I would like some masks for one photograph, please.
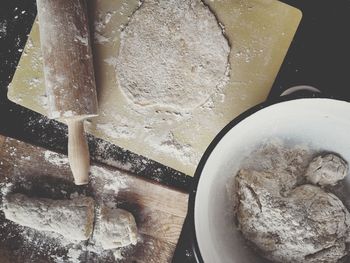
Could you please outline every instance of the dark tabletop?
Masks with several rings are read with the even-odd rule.
[[[273,99],[290,87],[298,85],[309,85],[317,88],[329,96],[339,97],[346,100],[350,99],[350,14],[350,0],[285,0],[284,2],[302,10],[303,18],[292,44],[270,93],[269,99]],[[35,0],[2,0],[0,11],[0,133],[5,135],[59,152],[67,153],[67,131],[66,126],[55,121],[46,119],[41,115],[11,102],[7,99],[7,87],[12,78],[36,14]],[[191,186],[192,178],[156,162],[147,160],[148,165],[139,169],[135,164],[132,172],[138,175],[153,179],[170,186],[188,192]],[[89,136],[89,144],[92,158],[98,161],[110,158],[126,163],[138,163],[145,158],[114,145],[108,145],[108,151],[97,154],[95,150],[100,140]],[[190,246],[187,244],[192,240],[187,236],[189,226],[185,223],[184,230],[181,236],[177,255],[173,262],[193,262]],[[159,171],[156,177],[152,178],[152,171],[157,170]]]
[[[296,7],[302,11],[303,17],[293,41],[271,91],[271,96],[277,96],[284,90],[290,87],[300,85],[309,85],[317,88],[327,95],[345,99],[350,99],[350,0],[283,0],[281,1]]]

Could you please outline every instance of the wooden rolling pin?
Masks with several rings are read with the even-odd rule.
[[[91,47],[87,12],[87,8],[85,0],[37,0],[41,48],[43,57],[46,92],[48,97],[49,111],[49,117],[62,120],[66,122],[68,126],[68,155],[71,168],[76,185],[87,184],[90,164],[90,160],[88,147],[84,132],[83,121],[87,118],[97,116],[97,99]]]

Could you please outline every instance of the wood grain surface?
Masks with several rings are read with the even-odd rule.
[[[117,261],[110,259],[100,260],[97,255],[86,253],[83,262],[170,262],[181,231],[182,226],[187,210],[187,203],[188,195],[153,182],[145,180],[114,168],[93,164],[91,170],[112,174],[121,178],[123,182],[123,187],[117,191],[115,196],[118,206],[132,212],[135,217],[139,229],[140,241],[136,246],[127,251],[123,260]],[[63,160],[67,160],[66,156],[57,154],[7,137],[0,136],[0,183],[9,182],[14,183],[14,189],[22,189],[25,193],[40,196],[45,196],[49,195],[53,198],[63,198],[74,192],[94,196],[100,188],[88,186],[78,186],[74,185],[68,161],[54,162],[48,160],[47,156],[51,154],[59,157]],[[52,262],[52,255],[64,255],[65,251],[61,249],[48,248],[46,253],[38,253],[37,245],[43,246],[48,245],[37,240],[32,244],[25,243],[13,224],[5,219],[1,210],[0,212],[0,254],[1,262],[21,263],[30,262]],[[22,187],[28,184],[32,187]],[[62,196],[62,189],[65,194]]]

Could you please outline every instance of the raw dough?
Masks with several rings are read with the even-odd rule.
[[[93,199],[89,197],[77,197],[70,200],[56,200],[44,198],[31,198],[21,194],[8,194],[4,201],[3,208],[6,219],[10,220],[18,224],[41,231],[49,231],[58,233],[71,240],[86,240],[91,237],[95,215],[95,203]],[[137,244],[137,226],[134,218],[132,214],[125,210],[115,208],[111,208],[104,205],[98,209],[93,236],[95,241],[105,250],[121,248],[133,244]]]
[[[345,178],[348,173],[349,169],[347,162],[340,157],[334,154],[330,154],[322,155],[315,157],[310,164],[306,172],[306,176],[309,182],[322,186],[329,185],[335,185],[339,181]]]
[[[21,194],[9,194],[4,201],[3,209],[6,219],[10,220],[18,224],[41,231],[49,231],[58,233],[72,240],[87,240],[92,235],[94,216],[94,207],[95,203],[93,199],[89,197],[77,197],[71,200],[55,200],[43,198],[31,198]]]
[[[99,216],[96,222],[94,234],[94,239],[105,249],[114,249],[127,246],[132,244],[134,246],[137,242],[137,227],[134,218],[132,214],[125,210],[114,208],[110,208],[103,205],[99,213]]]
[[[126,27],[121,34],[121,41],[116,69],[119,85],[128,98],[136,104],[145,105],[161,105],[174,108],[179,111],[186,109],[192,109],[204,103],[218,87],[222,86],[226,81],[229,69],[229,57],[230,47],[214,14],[199,0],[145,0],[140,7],[133,15]]]
[[[309,185],[302,185],[293,190],[284,198],[280,193],[279,184],[270,173],[241,170],[235,178],[235,212],[238,225],[244,236],[255,244],[264,257],[277,262],[321,262],[334,263],[347,254],[346,244],[349,236],[348,229],[350,225],[350,214],[339,199],[335,195],[326,192],[317,186]]]
[[[274,138],[275,139],[270,139],[264,142],[258,147],[246,158],[242,164],[242,169],[264,172],[269,173],[273,177],[274,183],[278,183],[278,187],[280,190],[281,195],[287,195],[289,191],[296,187],[304,178],[305,171],[313,157],[306,145],[294,145],[292,146],[288,145],[280,139]]]

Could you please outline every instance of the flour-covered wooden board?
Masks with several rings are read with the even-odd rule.
[[[26,262],[54,262],[58,263],[67,262],[77,263],[85,262],[170,262],[179,236],[187,209],[187,199],[188,195],[149,181],[144,180],[114,168],[93,164],[91,168],[91,182],[88,187],[75,186],[71,174],[66,156],[49,151],[9,138],[0,136],[0,190],[1,198],[9,193],[21,193],[35,197],[44,197],[54,199],[69,199],[81,195],[92,196],[97,204],[103,203],[124,209],[132,213],[135,217],[139,232],[137,245],[124,248],[115,252],[101,249],[91,240],[85,242],[75,243],[65,239],[58,235],[37,231],[17,225],[5,219],[4,214],[0,208],[0,254],[1,262],[21,263]]]
[[[172,3],[186,19],[191,18],[192,23],[182,23],[181,19],[170,21],[166,20],[167,14],[145,8],[154,0],[147,0],[140,2],[136,0],[89,0],[91,31],[94,39],[93,48],[99,107],[99,116],[86,125],[86,130],[91,134],[192,176],[199,160],[207,146],[217,133],[231,120],[245,110],[265,100],[285,56],[301,18],[301,11],[275,0],[206,0],[203,5],[200,0],[183,0],[186,4],[194,3],[193,9],[203,25],[212,25],[213,31],[209,31],[208,40],[197,32],[193,23],[199,23],[193,13],[186,13],[176,1]],[[202,52],[210,57],[215,51],[210,48],[224,46],[223,34],[227,40],[231,50],[228,57],[229,67],[229,78],[221,88],[214,87],[195,90],[191,82],[186,89],[181,85],[183,92],[178,94],[178,104],[169,94],[159,95],[159,101],[170,105],[142,106],[136,103],[151,103],[156,97],[150,93],[142,93],[139,86],[136,95],[146,96],[147,100],[141,99],[130,100],[130,94],[122,87],[132,74],[118,75],[118,66],[123,69],[134,67],[135,73],[141,73],[138,80],[142,81],[150,76],[157,88],[159,83],[167,80],[162,79],[162,74],[152,75],[162,71],[153,64],[176,62]],[[13,101],[43,114],[47,115],[47,100],[44,86],[38,26],[37,21],[33,27],[16,73],[10,86],[8,96]],[[152,36],[156,36],[158,19],[160,35],[164,30],[175,30],[173,34],[167,33],[163,38],[149,39],[146,31],[135,31],[137,20],[145,18],[143,10],[148,10],[156,19],[149,19]],[[196,65],[188,71],[189,75],[202,71],[207,74],[198,75],[194,80],[204,83],[209,75],[214,77],[208,80],[212,81],[216,75],[210,74],[221,64],[213,63],[213,67],[206,65]],[[133,60],[133,64],[117,63],[121,45],[121,32],[126,32],[124,41],[127,45],[124,50],[128,51],[128,47],[138,54]],[[171,51],[167,36],[176,38],[185,50],[183,55]],[[189,78],[180,66],[177,80],[182,84]],[[152,52],[138,52],[137,47],[144,48],[145,42]],[[133,25],[134,29],[125,28],[129,22]],[[181,32],[186,32],[185,38],[181,38]],[[191,41],[187,39],[191,35],[196,36]],[[217,19],[217,26],[213,25],[213,19]],[[159,44],[152,50],[153,42]],[[176,32],[178,22],[182,26]],[[128,20],[134,13],[135,19]],[[172,81],[170,87],[177,86]],[[219,42],[215,42],[215,33]],[[220,53],[222,58],[226,51]],[[167,1],[161,1],[165,6]],[[192,105],[191,109],[184,109]]]

